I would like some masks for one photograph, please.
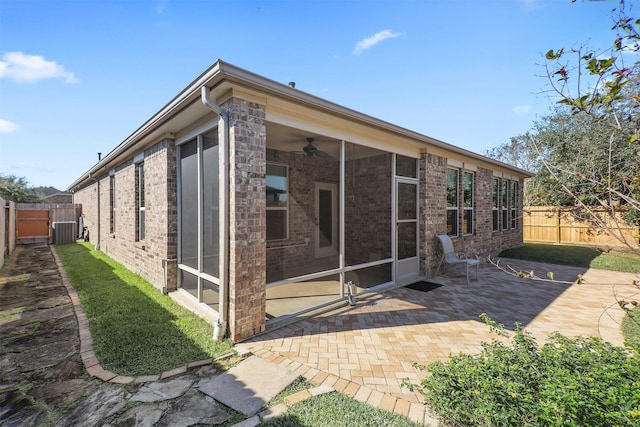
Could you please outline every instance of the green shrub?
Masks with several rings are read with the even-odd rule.
[[[445,362],[435,362],[427,367],[428,374],[418,387],[445,425],[458,426],[640,426],[640,359],[638,355],[598,338],[568,338],[556,333],[542,347],[518,324],[515,333],[508,343],[495,339],[489,343],[484,343],[482,352],[476,355],[458,355]],[[491,329],[506,337],[504,327],[485,317],[483,317]]]

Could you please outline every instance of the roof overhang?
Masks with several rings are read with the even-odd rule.
[[[84,186],[147,147],[166,137],[171,137],[174,133],[213,113],[200,102],[200,93],[203,86],[211,89],[212,100],[221,99],[233,89],[260,94],[264,98],[276,97],[295,104],[303,106],[386,132],[407,138],[424,147],[429,151],[429,146],[439,152],[445,152],[461,157],[472,159],[483,164],[488,164],[510,172],[514,175],[525,178],[533,176],[529,172],[450,144],[373,117],[323,99],[224,62],[219,59],[148,120],[79,178],[69,186],[69,190],[73,191]]]

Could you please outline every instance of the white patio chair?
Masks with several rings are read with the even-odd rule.
[[[472,258],[461,252],[460,257],[455,253],[453,243],[451,239],[448,235],[435,235],[440,241],[443,250],[443,254],[440,260],[436,273],[438,272],[443,262],[453,265],[460,264],[465,264],[467,272],[467,281],[469,284],[469,266],[476,266],[476,280],[478,280],[478,270],[480,262],[477,256]]]

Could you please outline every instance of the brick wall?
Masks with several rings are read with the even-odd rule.
[[[347,263],[352,265],[391,257],[391,153],[387,153],[376,156],[348,161],[345,168],[345,187],[346,195],[345,218],[346,247]],[[310,158],[303,154],[267,149],[267,161],[287,165],[289,172],[289,235],[287,240],[267,242],[267,272],[276,277],[290,277],[286,270],[291,267],[306,265],[310,259],[314,259],[315,235],[315,182],[339,183],[339,161],[316,157]]]
[[[96,232],[97,222],[97,198],[96,194],[97,188],[97,183],[92,183],[73,193],[73,203],[82,205],[83,225],[88,229],[90,241],[95,244],[97,243],[97,233],[94,237],[94,232]]]
[[[110,182],[109,175],[102,176],[98,181],[79,190],[74,193],[74,203],[82,203],[84,216],[84,226],[88,228],[90,240],[93,244],[98,244],[101,250],[131,270],[143,276],[155,286],[161,288],[164,282],[162,259],[176,259],[177,217],[176,194],[175,145],[172,139],[164,139],[144,152],[145,172],[145,204],[146,216],[145,223],[146,235],[144,243],[137,241],[136,216],[136,167],[131,158],[115,168],[115,231],[110,233],[111,208],[110,203]],[[167,262],[167,285],[169,289],[176,289],[176,262]],[[97,196],[98,186],[100,193],[100,231],[98,234],[98,207]]]
[[[315,157],[311,158],[302,153],[287,152],[270,149],[266,149],[267,161],[287,165],[289,174],[289,234],[287,240],[267,242],[267,272],[276,277],[289,277],[286,271],[287,267],[306,265],[314,256],[314,249],[315,187],[315,182],[326,182],[338,184],[339,180],[339,161]]]
[[[391,192],[392,180],[391,176],[392,158],[391,153],[385,153],[380,155],[353,160],[346,163],[345,168],[345,226],[346,262],[351,265],[384,259],[391,257]]]
[[[446,232],[446,185],[447,163],[446,158],[432,154],[422,153],[420,161],[420,254],[421,271],[427,274],[436,268],[438,263],[438,245],[435,236]]]
[[[263,105],[233,97],[222,106],[229,112],[230,127],[229,132],[230,197],[229,210],[230,231],[229,248],[229,326],[232,339],[237,341],[264,331],[266,323],[266,185],[266,142],[265,109]]]
[[[434,273],[441,256],[441,248],[435,234],[446,234],[446,188],[447,158],[425,153],[421,157],[420,163],[421,173],[421,211],[420,215],[421,225],[421,271],[427,275]],[[519,221],[516,229],[496,231],[492,231],[492,188],[493,170],[478,167],[475,173],[474,200],[474,234],[470,236],[463,236],[453,239],[454,247],[457,252],[479,253],[483,256],[497,253],[504,249],[522,245],[522,221]],[[523,178],[519,182],[518,210],[522,212]],[[460,209],[460,222],[462,219],[462,209]]]

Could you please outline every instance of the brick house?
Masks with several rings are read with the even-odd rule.
[[[250,337],[287,316],[344,299],[351,281],[360,290],[414,281],[432,273],[437,265],[439,247],[435,234],[449,233],[457,249],[487,253],[522,245],[522,191],[527,172],[335,104],[218,60],[149,120],[68,187],[82,207],[91,243],[216,325],[216,338],[228,335],[235,341]]]

